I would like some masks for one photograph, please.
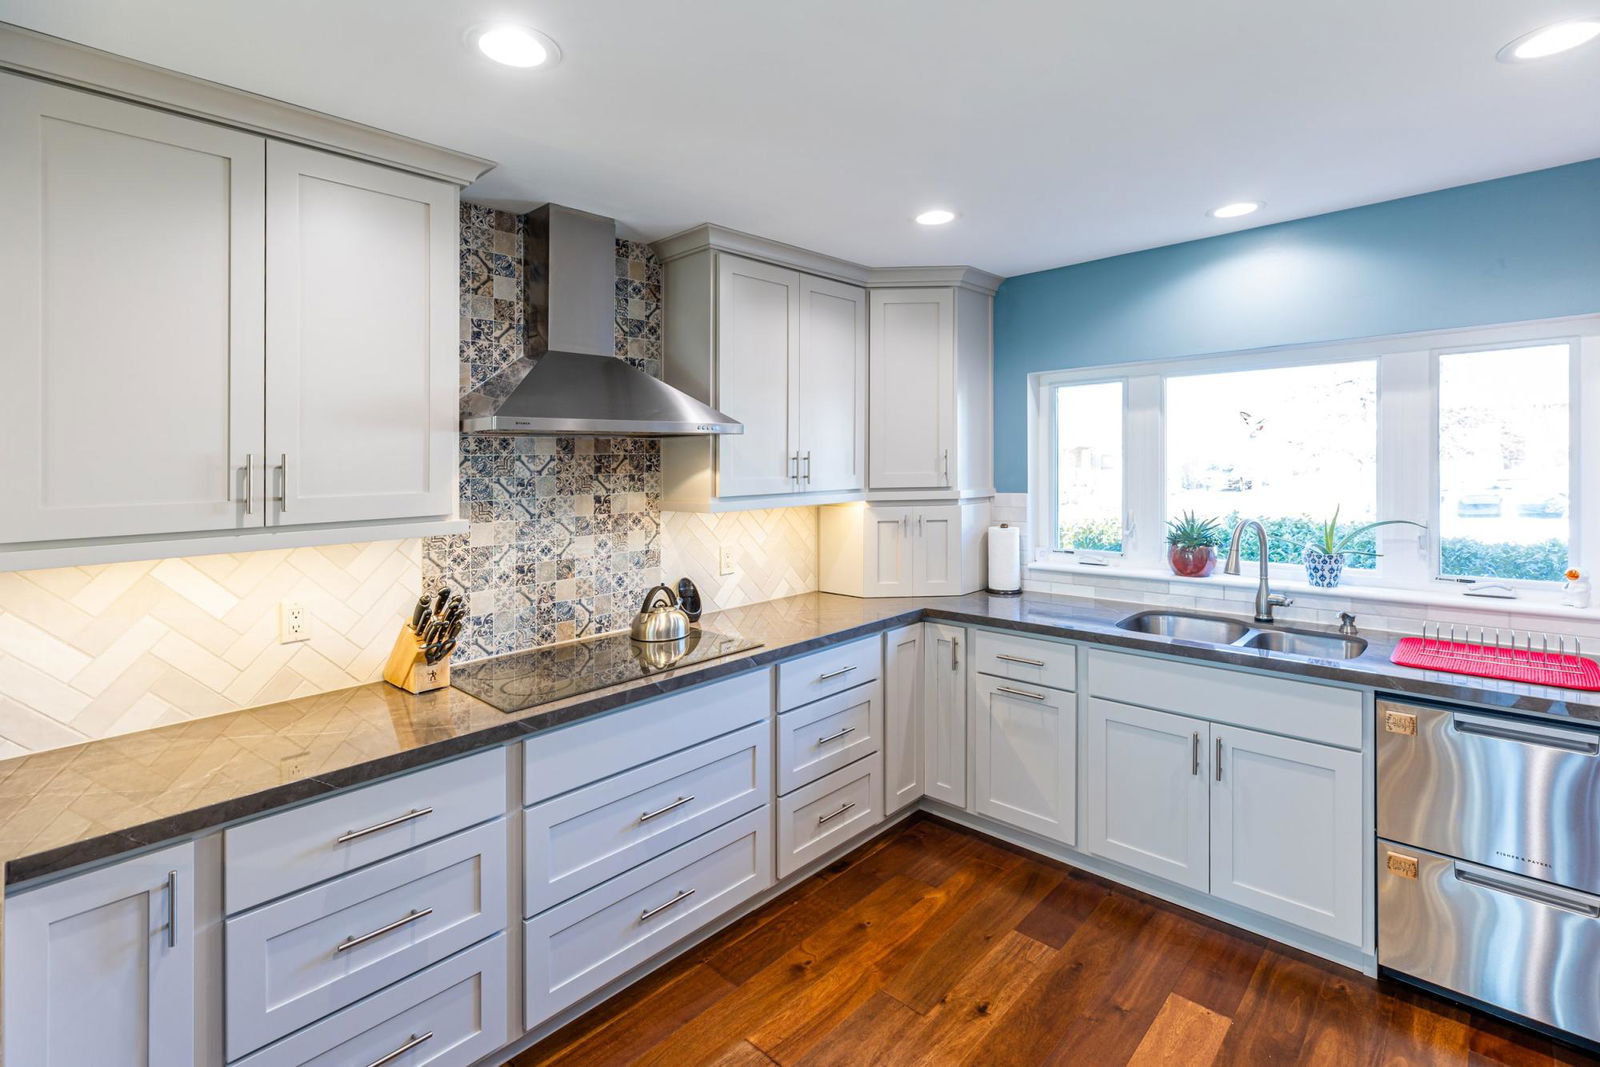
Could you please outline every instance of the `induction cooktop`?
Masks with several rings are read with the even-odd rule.
[[[761,642],[695,628],[683,639],[664,642],[636,642],[626,633],[610,634],[468,663],[452,669],[452,685],[508,714],[523,711],[548,703],[761,647]]]

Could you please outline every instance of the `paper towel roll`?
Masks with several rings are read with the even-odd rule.
[[[988,577],[987,592],[994,594],[1016,595],[1021,592],[1021,551],[1020,528],[1006,524],[988,528]]]

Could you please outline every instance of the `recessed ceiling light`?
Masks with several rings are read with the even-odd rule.
[[[468,35],[475,40],[477,48],[490,59],[505,65],[521,68],[552,66],[560,57],[559,47],[548,36],[525,27],[510,24],[477,29]]]
[[[952,221],[956,217],[954,212],[944,209],[930,209],[919,214],[914,218],[917,223],[928,226],[944,225]]]
[[[1208,213],[1211,217],[1219,219],[1230,219],[1245,216],[1258,210],[1263,206],[1261,202],[1249,201],[1242,201],[1227,204],[1214,209]]]
[[[1586,18],[1565,21],[1526,34],[1511,42],[1501,49],[1497,56],[1502,62],[1519,62],[1543,58],[1576,48],[1600,36],[1600,18]]]

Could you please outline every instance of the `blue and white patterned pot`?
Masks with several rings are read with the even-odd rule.
[[[1313,587],[1324,588],[1333,588],[1339,586],[1346,558],[1341,554],[1329,554],[1311,545],[1306,545],[1303,551],[1303,559],[1308,583]]]

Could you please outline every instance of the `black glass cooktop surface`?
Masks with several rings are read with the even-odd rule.
[[[761,642],[694,628],[682,640],[663,642],[637,642],[625,633],[606,635],[469,663],[452,669],[452,685],[506,713],[519,712],[551,702],[761,647]]]

